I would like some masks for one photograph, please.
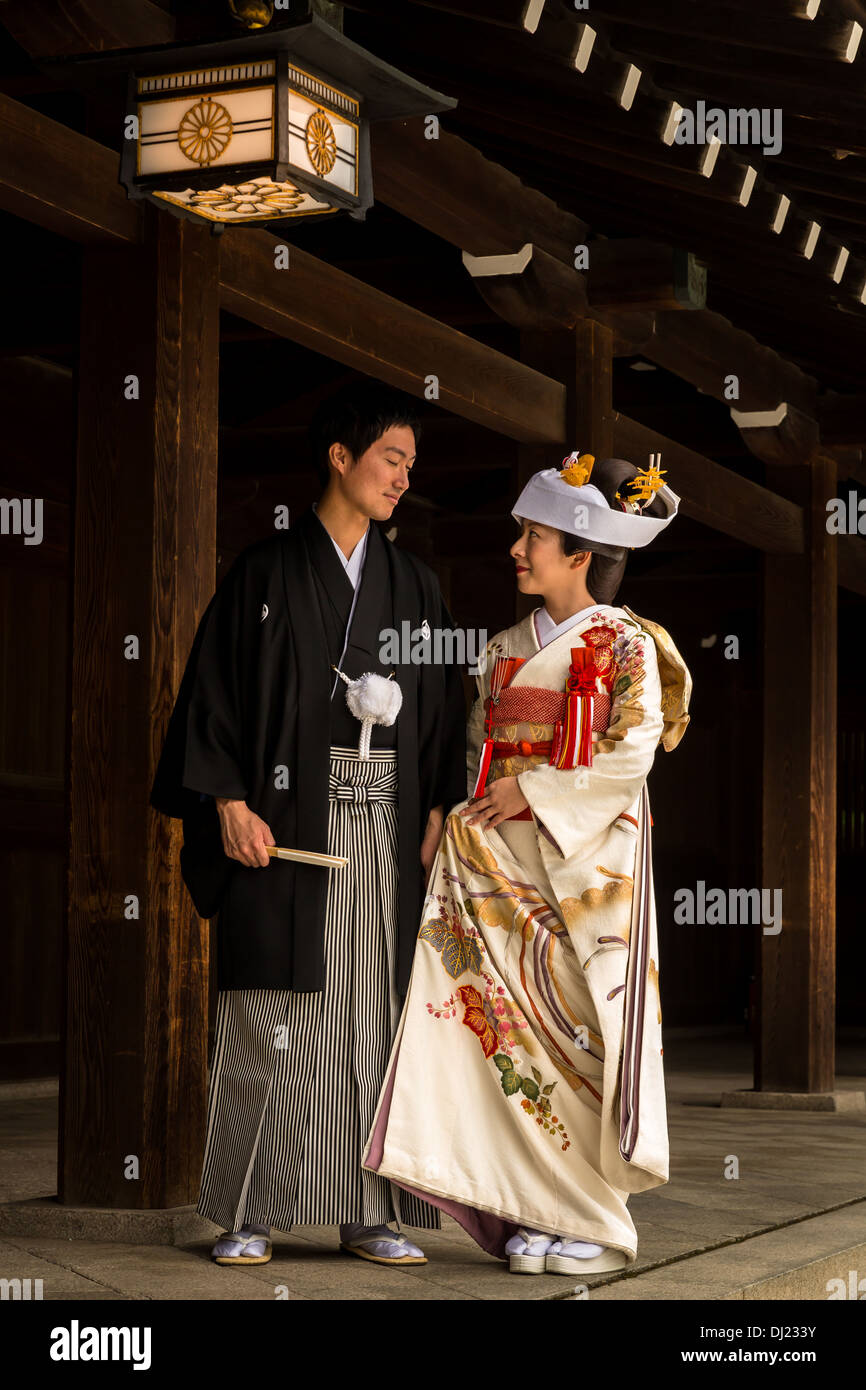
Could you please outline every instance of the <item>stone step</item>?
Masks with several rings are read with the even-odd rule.
[[[866,1200],[858,1202],[708,1251],[651,1268],[633,1276],[601,1276],[602,1283],[587,1277],[590,1301],[667,1300],[793,1300],[866,1299]],[[572,1301],[585,1295],[577,1292],[566,1299]]]

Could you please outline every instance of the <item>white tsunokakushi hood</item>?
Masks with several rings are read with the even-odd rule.
[[[600,490],[590,482],[576,483],[575,478],[588,477],[594,460],[585,454],[579,462],[576,453],[564,460],[564,469],[548,468],[533,475],[522,491],[512,511],[514,518],[535,521],[601,544],[637,549],[648,544],[667,527],[677,514],[680,498],[656,476],[650,492],[662,501],[667,512],[664,517],[643,516],[639,510],[616,510],[610,507]]]

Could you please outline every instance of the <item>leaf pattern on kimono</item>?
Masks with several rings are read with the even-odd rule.
[[[478,990],[471,986],[463,986],[456,992],[466,1008],[462,1022],[479,1038],[485,1057],[490,1058],[496,1050],[499,1040],[495,1017],[491,1016],[488,1005]],[[503,1073],[503,1077],[509,1074]]]
[[[522,1082],[522,1077],[513,1069],[502,1074],[501,1079],[502,1088],[506,1096],[510,1096],[517,1093],[521,1090]]]
[[[443,967],[449,976],[455,980],[465,973],[470,972],[476,974],[481,974],[482,956],[481,949],[476,941],[465,934],[458,923],[450,924],[445,917],[440,917],[423,925],[419,933],[420,938],[428,941],[441,955]]]

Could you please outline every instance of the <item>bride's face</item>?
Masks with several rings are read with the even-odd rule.
[[[525,594],[545,594],[557,591],[574,579],[579,556],[564,554],[560,533],[556,528],[541,523],[520,519],[521,534],[509,552],[515,563],[518,590]]]

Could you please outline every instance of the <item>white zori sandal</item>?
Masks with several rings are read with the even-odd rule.
[[[396,1233],[385,1227],[383,1230],[369,1233],[364,1237],[341,1241],[340,1248],[346,1252],[372,1262],[388,1265],[422,1265],[428,1262],[423,1252],[402,1233]]]
[[[505,1247],[505,1252],[509,1257],[509,1272],[521,1274],[540,1274],[545,1272],[547,1252],[556,1241],[555,1236],[538,1232],[528,1228],[520,1228],[516,1234],[510,1238]]]
[[[231,1255],[224,1254],[212,1256],[213,1260],[220,1265],[240,1265],[261,1264],[269,1262],[272,1257],[272,1244],[268,1237],[260,1233],[243,1235],[239,1233],[224,1232],[220,1237],[217,1245],[223,1241],[232,1241],[240,1247],[238,1253]],[[253,1254],[245,1253],[247,1247],[257,1245],[264,1245],[264,1252]]]
[[[545,1265],[546,1272],[571,1276],[594,1273],[611,1272],[624,1268],[628,1260],[625,1252],[617,1249],[604,1247],[592,1242],[571,1241],[558,1239],[551,1246],[546,1256]]]

